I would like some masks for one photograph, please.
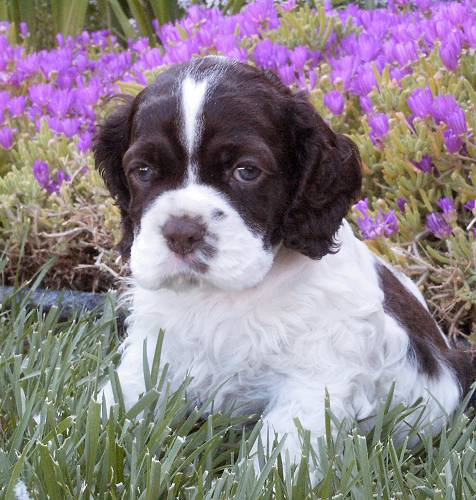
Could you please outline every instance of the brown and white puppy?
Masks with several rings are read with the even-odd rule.
[[[132,274],[131,307],[128,331],[118,372],[126,405],[130,407],[144,390],[143,343],[145,339],[151,357],[161,328],[166,331],[161,359],[170,364],[169,381],[173,390],[190,374],[190,405],[206,400],[218,388],[214,409],[238,408],[243,412],[260,411],[265,422],[263,433],[271,430],[287,437],[286,446],[294,458],[300,454],[299,438],[293,421],[295,417],[316,436],[324,434],[324,398],[327,389],[334,414],[340,418],[367,419],[368,424],[395,381],[394,403],[428,401],[422,422],[432,423],[432,431],[438,431],[460,402],[474,378],[469,356],[451,349],[432,318],[416,285],[374,256],[354,235],[344,218],[362,183],[358,150],[349,139],[330,130],[302,93],[294,94],[274,76],[247,65],[217,57],[208,57],[170,68],[135,98],[128,99],[101,125],[94,148],[96,164],[121,211],[124,235],[121,245],[123,256],[129,256]],[[102,391],[108,405],[114,401],[109,384]]]

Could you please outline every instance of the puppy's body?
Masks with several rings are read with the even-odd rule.
[[[425,373],[414,354],[410,334],[386,311],[379,269],[383,265],[354,235],[346,222],[338,234],[339,252],[314,261],[287,249],[281,249],[265,282],[251,289],[229,292],[205,285],[156,290],[148,290],[135,285],[131,291],[132,305],[127,338],[118,372],[124,394],[126,406],[130,407],[144,390],[142,358],[143,340],[147,339],[148,351],[151,358],[161,327],[165,330],[162,363],[169,363],[171,388],[176,390],[188,374],[192,377],[188,395],[191,407],[205,401],[220,387],[214,398],[214,410],[262,414],[266,424],[280,435],[288,434],[287,447],[296,458],[300,450],[293,418],[298,417],[305,428],[311,429],[316,436],[324,434],[324,406],[325,390],[329,392],[332,410],[337,417],[364,420],[371,426],[378,407],[385,401],[392,384],[396,383],[393,403],[405,402],[410,404],[421,398],[428,403],[421,425],[431,422],[433,431],[438,431],[460,402],[463,391],[454,366],[445,358],[446,348],[438,352],[439,339],[432,339],[427,346],[437,360],[437,374]],[[412,294],[422,309],[427,313],[412,285],[405,281],[408,297]],[[107,403],[113,404],[112,394],[106,389]]]
[[[329,392],[332,410],[338,418],[365,419],[368,426],[395,381],[394,402],[414,403],[420,397],[428,402],[424,418],[438,431],[459,403],[473,377],[470,361],[465,354],[450,349],[429,313],[417,288],[405,277],[397,275],[356,238],[343,218],[360,187],[360,164],[355,147],[346,137],[333,134],[302,95],[294,95],[273,77],[241,64],[210,57],[165,71],[154,85],[109,119],[100,131],[95,148],[96,160],[110,190],[120,205],[124,227],[123,251],[130,254],[133,279],[131,312],[122,360],[118,370],[126,405],[131,407],[144,389],[142,360],[144,339],[152,357],[160,328],[165,330],[162,360],[170,364],[169,379],[173,390],[190,374],[189,398],[191,406],[208,399],[216,390],[214,409],[264,415],[265,429],[288,435],[286,445],[294,457],[300,452],[294,420],[296,416],[316,436],[324,433],[324,397]],[[109,385],[104,392],[108,405],[113,402]]]

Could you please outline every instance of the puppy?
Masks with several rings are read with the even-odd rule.
[[[190,375],[189,400],[191,407],[205,400],[218,389],[213,407],[218,410],[262,414],[264,440],[270,431],[286,437],[285,445],[294,459],[300,456],[300,442],[294,419],[310,430],[313,439],[325,433],[324,402],[327,390],[334,415],[345,422],[356,418],[370,424],[395,381],[393,403],[427,401],[422,423],[431,423],[432,432],[438,432],[458,405],[474,378],[469,355],[452,349],[432,318],[416,285],[371,253],[354,235],[344,217],[361,189],[361,167],[357,148],[347,137],[334,133],[319,116],[302,92],[294,94],[273,74],[225,58],[207,57],[169,68],[135,98],[128,99],[100,127],[94,147],[96,164],[121,211],[123,230],[122,255],[129,258],[132,275],[131,310],[118,373],[126,407],[133,405],[144,390],[143,365],[143,341],[147,339],[148,355],[152,359],[160,328],[166,330],[161,360],[170,364],[168,380],[173,391]],[[108,405],[114,403],[110,384],[102,391]]]

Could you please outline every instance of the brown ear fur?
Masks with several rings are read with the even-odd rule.
[[[108,116],[100,126],[95,138],[93,148],[95,160],[95,165],[103,178],[107,187],[120,210],[123,229],[123,236],[119,246],[120,251],[123,258],[128,258],[133,237],[133,228],[129,213],[130,195],[127,180],[122,165],[122,159],[129,146],[130,138],[129,139],[132,117],[132,111],[134,98],[130,96],[120,96],[121,103],[112,114]]]
[[[361,186],[361,164],[358,149],[350,139],[331,130],[318,114],[303,93],[294,95],[294,137],[297,162],[294,197],[283,223],[283,240],[286,247],[294,249],[313,259],[321,259],[325,254],[336,252],[337,246],[334,237],[351,205],[359,194]]]

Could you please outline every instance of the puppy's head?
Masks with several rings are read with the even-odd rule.
[[[123,256],[130,256],[132,274],[141,286],[152,289],[182,281],[204,281],[223,289],[238,290],[253,286],[261,282],[271,267],[277,248],[282,244],[313,259],[318,259],[335,250],[334,236],[361,186],[361,172],[357,149],[349,139],[330,130],[302,93],[294,94],[273,75],[244,64],[215,57],[208,57],[173,67],[160,75],[155,83],[133,98],[127,99],[100,127],[94,147],[96,164],[121,211],[124,234],[121,249]]]

